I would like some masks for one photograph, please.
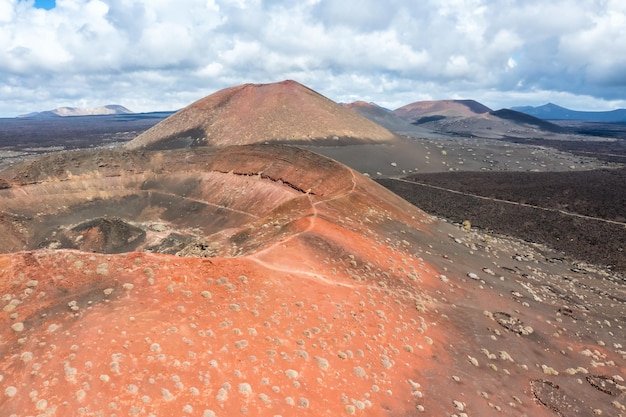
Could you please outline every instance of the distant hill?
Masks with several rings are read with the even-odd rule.
[[[20,118],[54,118],[59,117],[82,116],[109,115],[131,114],[135,113],[125,107],[120,105],[111,104],[99,107],[91,108],[60,107],[55,109],[41,112],[35,112],[17,116]]]
[[[474,100],[438,100],[434,101],[420,101],[408,104],[393,111],[399,117],[415,124],[419,124],[447,118],[462,117],[470,117],[490,112],[492,110],[486,106]]]
[[[397,137],[394,133],[323,96],[309,88],[291,80],[268,84],[246,84],[221,90],[195,102],[145,132],[126,145],[130,149],[144,148],[165,149],[194,146],[222,146],[272,142],[290,142],[307,143],[330,142],[334,144],[355,143],[375,143],[386,142]]]
[[[360,101],[349,103],[342,103],[341,105],[374,122],[396,133],[403,134],[418,135],[422,137],[438,136],[436,133],[428,129],[412,124],[408,121],[400,117],[390,110],[380,106],[375,103]]]
[[[492,115],[498,117],[502,119],[510,120],[519,124],[532,125],[536,126],[541,129],[546,131],[555,132],[562,132],[563,130],[561,127],[554,124],[546,121],[534,116],[521,112],[509,109],[503,109],[495,111],[489,113]]]
[[[530,106],[513,107],[510,109],[520,112],[545,120],[573,120],[610,123],[613,122],[626,122],[626,109],[618,109],[610,111],[577,111],[562,107],[552,103],[549,103],[544,105],[536,107]]]
[[[435,101],[421,101],[409,104],[394,110],[393,114],[414,125],[437,132],[465,136],[474,136],[497,139],[508,137],[533,137],[537,135],[537,131],[560,133],[562,128],[552,123],[524,113],[508,109],[493,111],[488,107],[474,100],[439,100]]]

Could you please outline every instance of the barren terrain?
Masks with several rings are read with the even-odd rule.
[[[480,200],[479,210],[496,217],[500,203],[515,208],[506,219],[521,215],[524,222],[537,220],[535,213],[524,218],[524,209],[573,217],[584,227],[597,215],[601,224],[620,225],[621,211],[602,214],[593,187],[586,188],[583,201],[565,198],[567,187],[583,174],[597,181],[619,171],[590,172],[585,169],[615,165],[550,149],[475,138],[390,138],[381,142],[365,131],[347,141],[325,141],[290,137],[287,145],[263,144],[278,138],[262,128],[249,146],[215,146],[173,138],[161,124],[158,135],[123,148],[119,142],[89,149],[56,152],[19,162],[12,160],[0,175],[0,412],[9,416],[139,415],[372,416],[626,416],[626,281],[618,259],[612,269],[543,244],[506,237],[458,222],[434,218],[359,172],[408,188],[407,198],[426,196],[425,208],[454,207],[452,202]],[[495,186],[501,173],[484,171],[566,171],[562,174],[530,172],[563,192],[560,205],[530,186],[517,199]],[[228,100],[205,116],[221,129],[242,122],[236,117],[219,118],[213,111],[229,115],[250,114],[245,100]],[[309,92],[292,95],[314,114],[328,116],[326,99]],[[292,83],[281,83],[254,90],[274,98]],[[307,117],[270,109],[279,125]],[[439,172],[428,185],[415,185],[427,177],[400,178],[414,173]],[[286,133],[308,129],[306,124],[287,128]],[[471,167],[472,174],[454,172],[459,166]],[[334,156],[348,166],[303,148]],[[288,107],[290,94],[280,95],[283,104]],[[502,180],[518,181],[512,172]],[[543,230],[525,222],[527,230]],[[346,127],[356,120],[346,115]],[[559,210],[578,210],[575,216]]]
[[[506,194],[512,191],[520,192],[510,199],[503,199],[493,196],[500,194],[497,187],[489,188],[493,175],[472,176],[472,173],[463,173],[464,177],[474,185],[475,191],[456,184],[453,179],[443,177],[439,174],[432,176],[417,175],[404,179],[381,179],[377,181],[415,205],[432,214],[458,222],[468,221],[476,227],[504,235],[515,236],[530,242],[541,243],[561,251],[571,260],[590,262],[610,269],[626,272],[626,224],[623,220],[623,197],[620,193],[624,187],[621,183],[614,194],[607,188],[600,188],[610,183],[606,178],[596,179],[590,194],[571,194],[547,196],[545,200],[532,193],[532,187],[504,186],[502,192]],[[580,180],[593,176],[586,173],[572,178],[573,182],[567,183],[570,187],[578,185]],[[535,186],[543,188],[544,183],[538,181]],[[623,177],[623,170],[616,172]],[[604,198],[593,199],[599,194]],[[609,172],[607,176],[614,176],[614,172]]]
[[[89,116],[42,119],[17,118],[13,119],[0,118],[0,170],[14,164],[39,155],[66,150],[100,147],[118,147],[131,140],[142,132],[169,116],[171,112],[157,112],[155,113],[103,116]]]

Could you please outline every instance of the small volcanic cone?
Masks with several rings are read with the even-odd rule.
[[[137,137],[125,146],[129,149],[168,149],[192,146],[221,146],[273,142],[294,142],[317,143],[328,141],[332,143],[373,143],[384,142],[394,139],[395,135],[386,129],[356,114],[314,91],[294,81],[288,80],[283,82],[268,84],[246,84],[221,90],[190,105]]]
[[[419,101],[414,103],[408,104],[393,111],[393,113],[402,118],[411,122],[418,122],[425,118],[431,119],[434,117],[446,118],[447,117],[470,117],[489,112],[493,110],[474,100],[437,100],[435,101]]]

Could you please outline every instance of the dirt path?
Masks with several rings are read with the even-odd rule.
[[[280,268],[265,262],[260,259],[261,256],[270,252],[280,245],[284,245],[297,237],[314,229],[319,212],[317,206],[321,204],[326,203],[347,197],[355,191],[356,187],[356,179],[354,171],[350,169],[352,185],[351,189],[341,194],[315,202],[313,200],[314,196],[308,192],[306,195],[311,207],[311,212],[305,216],[309,219],[309,223],[307,227],[301,231],[291,235],[285,239],[279,241],[271,245],[266,248],[248,256],[249,259],[262,265],[267,268],[288,273],[295,273],[309,275],[321,280],[325,281],[325,279],[317,274],[314,274],[302,271],[294,270],[290,268]]]

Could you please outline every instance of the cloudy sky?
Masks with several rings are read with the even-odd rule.
[[[422,99],[473,98],[494,109],[516,105],[537,105],[552,102],[579,110],[603,110],[626,106],[626,0],[159,0],[0,0],[0,118],[64,106],[89,107],[118,103],[136,111],[170,110],[180,108],[219,89],[248,82],[261,83],[294,79],[337,101],[367,100],[392,108]]]

